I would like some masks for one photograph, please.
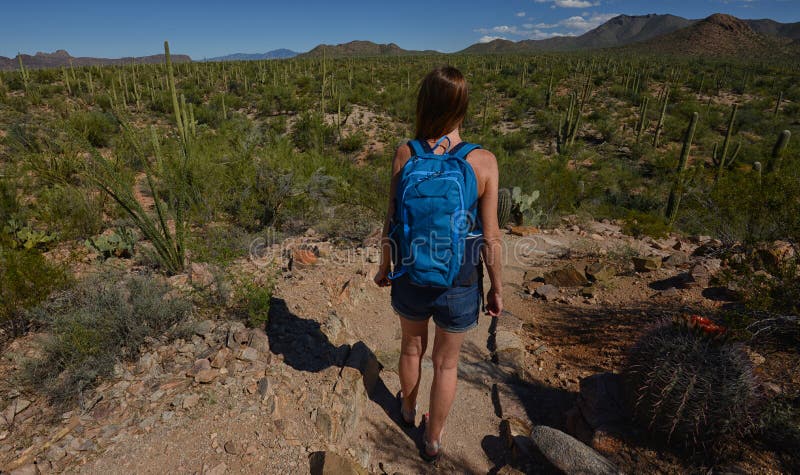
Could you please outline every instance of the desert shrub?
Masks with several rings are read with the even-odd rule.
[[[33,250],[13,250],[0,243],[0,337],[14,337],[22,334],[28,330],[31,320],[28,310],[46,299],[52,292],[65,284],[67,280],[66,275],[62,267],[49,263],[39,251]]]
[[[786,473],[800,473],[800,409],[796,401],[792,401],[786,397],[777,397],[766,404],[761,425],[761,438],[767,445],[778,453]]]
[[[238,258],[246,256],[256,236],[249,234],[241,228],[235,225],[220,223],[221,224],[206,227],[192,235],[188,241],[188,247],[194,260],[200,262],[208,262],[221,265],[228,264]]]
[[[345,153],[350,153],[359,151],[363,148],[365,144],[367,139],[366,134],[360,131],[356,131],[348,135],[341,137],[339,141],[339,150]]]
[[[39,217],[42,221],[48,223],[50,227],[58,231],[60,237],[64,239],[87,237],[101,232],[103,228],[103,214],[105,197],[101,194],[73,186],[57,184],[43,191],[37,209]]]
[[[760,415],[759,384],[752,365],[742,345],[725,339],[725,330],[702,317],[679,317],[674,321],[663,321],[639,339],[629,352],[624,373],[631,412],[636,422],[652,436],[682,451],[712,459],[720,459],[732,453],[736,440],[755,431]]]
[[[93,147],[106,147],[110,145],[112,137],[118,131],[118,125],[116,120],[111,115],[97,111],[79,111],[72,114],[68,120],[68,127],[90,143]]]
[[[523,131],[516,131],[503,135],[502,140],[502,148],[506,150],[508,153],[512,153],[516,151],[524,149],[528,147],[528,143],[527,134]]]
[[[623,230],[624,233],[638,238],[644,236],[649,236],[655,238],[664,238],[669,232],[669,227],[668,223],[664,217],[658,214],[638,211],[629,211],[624,219]]]
[[[273,284],[270,282],[264,285],[260,285],[253,283],[245,284],[244,295],[244,299],[246,306],[247,317],[249,325],[256,327],[265,327],[269,319],[269,312],[273,291]]]
[[[157,337],[165,334],[175,324],[181,321],[189,314],[191,307],[188,302],[172,293],[169,284],[150,275],[128,276],[117,274],[100,274],[82,281],[58,299],[47,303],[37,310],[38,317],[49,326],[50,334],[43,342],[42,356],[26,364],[24,375],[30,384],[48,396],[53,403],[64,405],[74,402],[84,390],[96,384],[99,378],[109,375],[117,362],[137,357],[146,337]]]
[[[336,132],[335,127],[326,124],[320,115],[306,112],[301,115],[294,124],[292,128],[291,137],[295,146],[302,151],[306,151],[310,150],[321,151],[324,147],[335,143]]]

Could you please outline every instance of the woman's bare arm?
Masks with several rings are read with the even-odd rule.
[[[502,311],[502,240],[497,217],[497,211],[499,176],[497,161],[494,155],[487,151],[481,150],[476,161],[479,168],[479,176],[483,183],[483,191],[479,199],[479,211],[486,245],[482,249],[483,259],[486,266],[491,283],[491,287],[487,295],[487,310],[491,316],[499,316]]]

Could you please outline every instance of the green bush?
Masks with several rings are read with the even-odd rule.
[[[251,283],[245,286],[245,294],[244,299],[246,303],[246,307],[248,319],[248,323],[253,327],[265,327],[269,319],[269,312],[273,290],[273,285],[271,282],[261,286]]]
[[[24,376],[31,385],[48,396],[53,403],[64,406],[74,402],[83,391],[97,383],[99,378],[110,375],[116,362],[136,358],[146,337],[160,337],[189,314],[191,306],[187,301],[174,295],[167,283],[151,275],[127,276],[109,273],[93,276],[79,283],[64,296],[37,309],[38,318],[50,326],[50,334],[44,341],[42,356],[29,362],[25,367]]]
[[[351,153],[359,151],[363,148],[366,142],[367,138],[365,134],[361,131],[357,131],[345,136],[341,137],[339,141],[339,150],[345,153]]]
[[[63,286],[67,280],[66,275],[62,267],[50,264],[38,250],[13,250],[0,243],[0,329],[4,329],[6,337],[13,337],[21,335],[27,331],[31,322],[28,310],[42,302],[55,290]]]
[[[96,111],[79,111],[72,114],[68,121],[68,126],[81,137],[86,140],[94,147],[106,147],[110,145],[112,138],[118,129],[118,124],[114,117],[109,114]]]

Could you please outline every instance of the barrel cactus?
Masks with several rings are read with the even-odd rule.
[[[508,189],[504,188],[499,190],[498,195],[498,221],[499,227],[504,228],[509,221],[511,216],[511,193]]]
[[[722,456],[733,446],[730,442],[751,432],[756,426],[760,404],[759,387],[753,366],[741,345],[728,340],[725,329],[702,317],[694,316],[681,316],[672,321],[663,321],[642,337],[630,351],[624,372],[631,413],[638,425],[648,431],[650,435],[678,449],[698,455],[715,458]]]

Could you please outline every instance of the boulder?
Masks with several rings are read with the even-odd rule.
[[[556,467],[567,474],[604,475],[615,475],[621,473],[619,469],[593,449],[574,438],[556,429],[546,426],[535,426],[531,432],[531,439],[540,452]]]
[[[660,257],[654,256],[647,257],[634,257],[632,260],[636,272],[649,272],[657,270],[661,267],[662,261]]]
[[[664,266],[673,268],[685,265],[689,262],[689,257],[687,253],[682,252],[678,251],[679,252],[673,252],[662,260]]]
[[[616,274],[616,270],[612,267],[601,262],[596,262],[587,266],[585,272],[587,277],[592,281],[598,281],[602,282],[607,281],[613,278]]]
[[[583,273],[577,270],[573,265],[569,265],[569,266],[549,272],[544,275],[544,280],[545,284],[561,287],[577,287],[585,285],[588,281]]]

